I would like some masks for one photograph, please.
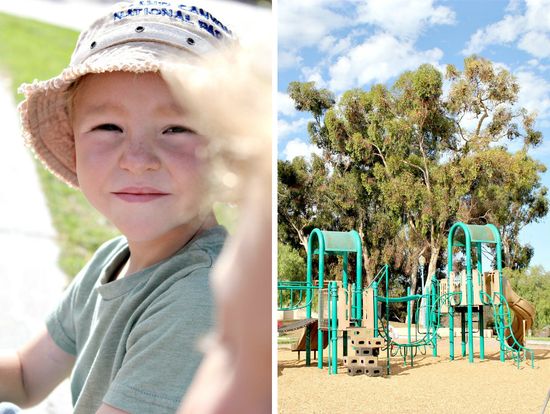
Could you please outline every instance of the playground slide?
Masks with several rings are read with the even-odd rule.
[[[515,314],[512,323],[512,331],[515,338],[520,344],[525,345],[523,322],[525,320],[525,332],[530,329],[534,321],[535,313],[535,309],[532,303],[522,298],[516,293],[514,291],[506,278],[503,278],[503,294],[508,303],[510,310]],[[513,344],[513,339],[509,338],[508,343],[511,347]],[[507,332],[504,334],[508,335],[510,333]]]
[[[306,338],[307,328],[304,328],[301,336],[297,343],[293,344],[290,349],[293,351],[306,351]],[[317,321],[311,324],[312,328],[311,329],[311,351],[317,351],[318,345],[317,341],[318,337]],[[323,330],[323,348],[326,348],[328,344],[328,332]]]

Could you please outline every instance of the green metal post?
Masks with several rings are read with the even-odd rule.
[[[343,264],[342,281],[342,285],[344,289],[347,289],[348,287],[348,254],[349,253],[345,252],[343,254]]]
[[[373,320],[374,318],[373,327],[374,337],[378,337],[378,331],[377,327],[378,319],[377,311],[378,305],[378,282],[374,281],[372,285],[373,291],[374,300],[373,301],[374,306],[373,307]]]
[[[320,310],[321,298],[321,294],[324,284],[324,262],[325,246],[324,237],[321,231],[316,228],[311,233],[308,240],[308,272],[307,277],[308,285],[312,286],[312,257],[314,252],[313,245],[314,238],[316,235],[318,242],[318,254],[319,258],[318,269],[318,273],[319,284],[317,290],[319,306],[319,319],[322,316]],[[318,324],[318,368],[322,369],[323,365],[323,337],[321,324]],[[310,362],[310,351],[311,353],[310,337],[306,335],[306,366],[309,366]],[[308,306],[306,310],[306,317],[311,319],[311,308],[309,300],[311,296],[307,294]]]
[[[466,274],[467,280],[467,305],[468,339],[468,346],[469,362],[473,363],[473,325],[472,321],[473,317],[473,287],[472,278],[471,255],[471,244],[470,237],[466,237],[466,257],[467,255],[466,264],[467,270]]]
[[[343,264],[342,285],[345,292],[345,298],[344,296],[345,303],[342,303],[341,306],[345,306],[345,309],[351,309],[351,313],[355,312],[354,311],[354,305],[353,301],[354,293],[354,286],[352,284],[351,295],[346,294],[349,292],[348,285],[349,287],[348,276],[348,254],[346,251],[343,255]],[[347,357],[347,332],[345,329],[343,332],[343,355]],[[346,318],[349,320],[353,319],[355,315],[351,314],[346,314]],[[351,306],[347,306],[349,302],[351,302]]]
[[[323,351],[324,347],[323,340],[323,334],[321,324],[318,324],[318,335],[317,340],[318,344],[317,348],[318,362],[318,368],[322,369],[323,365]],[[324,284],[324,254],[319,253],[319,281],[318,292],[319,304],[321,303],[321,299],[322,291]],[[321,318],[321,310],[319,305],[318,313]]]
[[[502,246],[501,241],[500,234],[498,230],[495,225],[490,224],[486,225],[491,229],[496,240],[496,261],[497,269],[499,273],[499,289],[500,297],[503,297],[502,267]],[[503,331],[499,338],[500,342],[500,359],[503,363],[505,361],[504,330]],[[500,320],[504,322],[504,312],[502,302],[499,306],[499,312]]]
[[[386,282],[386,293],[385,295],[386,299],[385,303],[386,313],[386,325],[385,336],[387,339],[386,350],[387,348],[387,356],[386,367],[387,375],[390,375],[390,350],[391,340],[389,333],[389,302],[387,298],[388,298],[388,290],[387,279]]]
[[[465,357],[466,353],[466,348],[465,329],[466,325],[465,320],[465,315],[464,311],[460,311],[461,321],[461,353],[462,357]]]
[[[430,325],[433,330],[432,344],[433,354],[434,357],[437,356],[437,324],[436,315],[434,315],[435,309],[436,299],[437,301],[436,292],[436,286],[433,282],[434,275],[432,278],[432,286],[431,290],[432,298],[432,305],[430,308],[430,321],[431,325]]]
[[[313,279],[312,275],[313,261],[313,238],[314,234],[311,234],[308,239],[307,266],[307,282],[306,301],[307,305],[306,310],[306,318],[311,318],[311,314],[312,312],[311,307],[313,291]],[[307,326],[306,331],[306,366],[311,366],[311,333],[312,329],[311,326]]]
[[[409,299],[407,302],[407,325],[408,343],[412,342],[411,341],[411,304],[410,306],[411,301]],[[410,296],[410,287],[407,287],[407,297]]]
[[[449,299],[449,303],[448,307],[449,315],[449,331],[450,351],[450,360],[454,360],[454,308],[455,307],[450,304],[450,297]]]
[[[335,374],[337,373],[337,334],[338,330],[337,325],[337,311],[338,289],[336,281],[331,281],[329,287],[330,296],[331,302],[331,308],[332,314],[330,318],[331,322],[331,349],[332,353],[331,358],[331,363],[332,373]]]
[[[447,255],[447,280],[448,292],[451,293],[452,282],[450,276],[453,269],[453,250],[453,237],[456,224],[451,227],[448,238]],[[453,307],[449,296],[448,300],[449,326],[449,339],[450,347],[449,354],[451,360],[454,360],[454,305]]]
[[[483,310],[484,308],[481,304],[479,307],[479,314],[478,318],[479,322],[480,342],[480,360],[484,360],[484,319]]]
[[[483,252],[482,251],[482,245],[479,241],[476,244],[477,261],[478,279],[478,285],[482,287],[481,290],[484,290],[483,279],[482,256]],[[484,343],[483,320],[483,305],[480,305],[478,309],[478,326],[480,334],[480,360],[484,360]],[[481,296],[481,293],[478,294]]]
[[[362,260],[362,245],[360,236],[358,232],[352,229],[353,236],[354,235],[356,251],[356,279],[355,283],[356,289],[355,295],[356,311],[355,315],[351,315],[356,319],[361,320],[363,315],[362,302],[362,267],[363,269]]]

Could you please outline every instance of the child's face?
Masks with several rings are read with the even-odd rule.
[[[187,224],[196,218],[205,191],[204,176],[205,165],[200,156],[201,150],[205,144],[203,138],[186,128],[186,113],[173,98],[165,82],[159,75],[151,73],[141,74],[116,72],[112,73],[87,75],[75,95],[73,111],[73,126],[75,138],[77,174],[81,189],[90,202],[130,240],[137,241],[153,240],[168,234]]]

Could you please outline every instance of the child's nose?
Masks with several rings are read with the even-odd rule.
[[[129,139],[124,149],[119,162],[120,168],[131,172],[135,174],[141,174],[147,171],[153,171],[159,169],[160,165],[160,160],[155,152],[153,147],[144,139],[141,139]]]

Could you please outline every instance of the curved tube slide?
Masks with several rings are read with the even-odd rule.
[[[502,281],[503,285],[502,288],[504,297],[508,303],[510,310],[515,314],[511,326],[513,335],[520,344],[525,345],[523,321],[525,321],[525,332],[527,332],[533,325],[535,314],[535,308],[533,304],[522,298],[516,293],[515,293],[507,279],[503,277]],[[511,347],[513,344],[513,338],[509,338],[508,343]],[[506,332],[505,335],[508,336],[510,332]]]

